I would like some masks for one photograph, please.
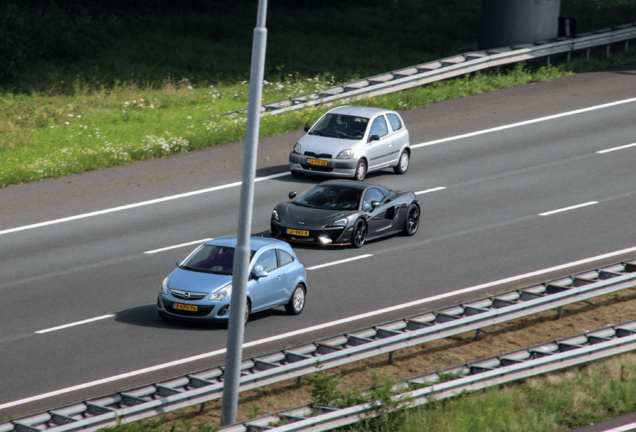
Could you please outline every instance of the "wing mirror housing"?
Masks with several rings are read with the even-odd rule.
[[[311,129],[307,126],[304,127],[304,132],[306,133]]]
[[[268,273],[264,271],[262,266],[258,265],[254,267],[252,271],[252,277],[257,280],[261,278],[269,276],[268,275]]]
[[[380,138],[379,135],[371,135],[369,138],[369,142],[375,141],[379,141]]]
[[[293,191],[288,194],[290,200],[296,197],[297,196],[297,192],[295,191]]]
[[[183,262],[183,260],[179,260],[176,262],[176,266],[179,267],[180,267],[180,266]]]
[[[374,209],[378,207],[379,205],[380,207],[380,203],[381,202],[373,200],[375,201],[371,201],[371,203],[370,203],[372,208]]]

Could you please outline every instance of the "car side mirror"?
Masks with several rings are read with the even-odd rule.
[[[268,273],[263,270],[259,270],[255,275],[255,278],[258,279],[269,276],[268,275]]]
[[[377,135],[371,135],[369,138],[369,142],[374,141],[379,141],[380,137]]]
[[[183,262],[183,260],[179,260],[176,262],[176,266],[179,267],[180,267],[180,266]]]
[[[295,191],[293,191],[288,194],[290,200],[291,199],[292,199],[297,196],[297,192]]]
[[[381,202],[373,200],[375,201],[371,201],[371,203],[370,203],[372,208],[374,209],[378,207],[379,205],[380,207],[380,203]]]
[[[304,132],[306,132],[306,133],[311,129],[309,127],[305,126],[304,128]]]

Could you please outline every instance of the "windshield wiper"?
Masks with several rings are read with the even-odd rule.
[[[210,273],[222,275],[232,275],[232,272],[213,271],[210,271]]]
[[[292,203],[298,206],[306,207],[310,208],[314,208],[313,206],[306,204],[301,204],[300,202],[296,201],[292,201]]]
[[[309,133],[311,135],[315,134],[320,135],[322,135],[320,136],[324,135],[324,133],[320,131],[316,130],[314,130]]]

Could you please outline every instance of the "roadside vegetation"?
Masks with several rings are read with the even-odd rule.
[[[242,2],[202,14],[139,13],[81,8],[38,8],[6,2],[0,8],[0,28],[6,36],[0,43],[0,52],[8,59],[0,73],[0,142],[0,187],[121,165],[242,140],[245,132],[245,117],[222,115],[246,107],[248,95],[248,72],[254,8]],[[270,7],[268,18],[269,39],[264,101],[273,101],[321,89],[362,77],[475,49],[481,0],[454,0],[451,8],[446,0],[415,1],[405,0],[395,4],[370,1],[340,5],[339,14],[333,15],[331,9]],[[358,104],[396,109],[409,109],[441,101],[602,68],[636,60],[636,50],[632,49],[626,54],[618,53],[605,60],[599,49],[592,61],[579,60],[546,68],[534,65],[514,65],[503,69],[499,77],[492,70],[364,101]],[[579,32],[628,19],[636,20],[636,2],[629,0],[563,0],[562,15],[579,16]],[[260,136],[270,136],[292,131],[313,123],[327,109],[317,108],[262,118]],[[414,37],[425,29],[427,38]],[[399,23],[400,32],[393,31]]]

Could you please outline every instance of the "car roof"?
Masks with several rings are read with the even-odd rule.
[[[329,114],[345,114],[368,118],[369,118],[379,113],[394,113],[394,111],[389,110],[382,108],[367,107],[347,106],[342,106],[329,111]]]
[[[329,180],[322,182],[315,186],[319,186],[323,184],[335,185],[344,186],[350,187],[362,190],[371,187],[381,187],[384,189],[391,190],[388,188],[380,185],[376,185],[362,182],[353,180],[346,180]]]
[[[256,251],[262,247],[268,245],[276,245],[283,248],[287,249],[288,243],[273,238],[257,237],[251,236],[249,244],[250,250]],[[206,244],[230,247],[236,247],[237,241],[237,236],[229,236],[227,237],[216,238],[206,242]]]

